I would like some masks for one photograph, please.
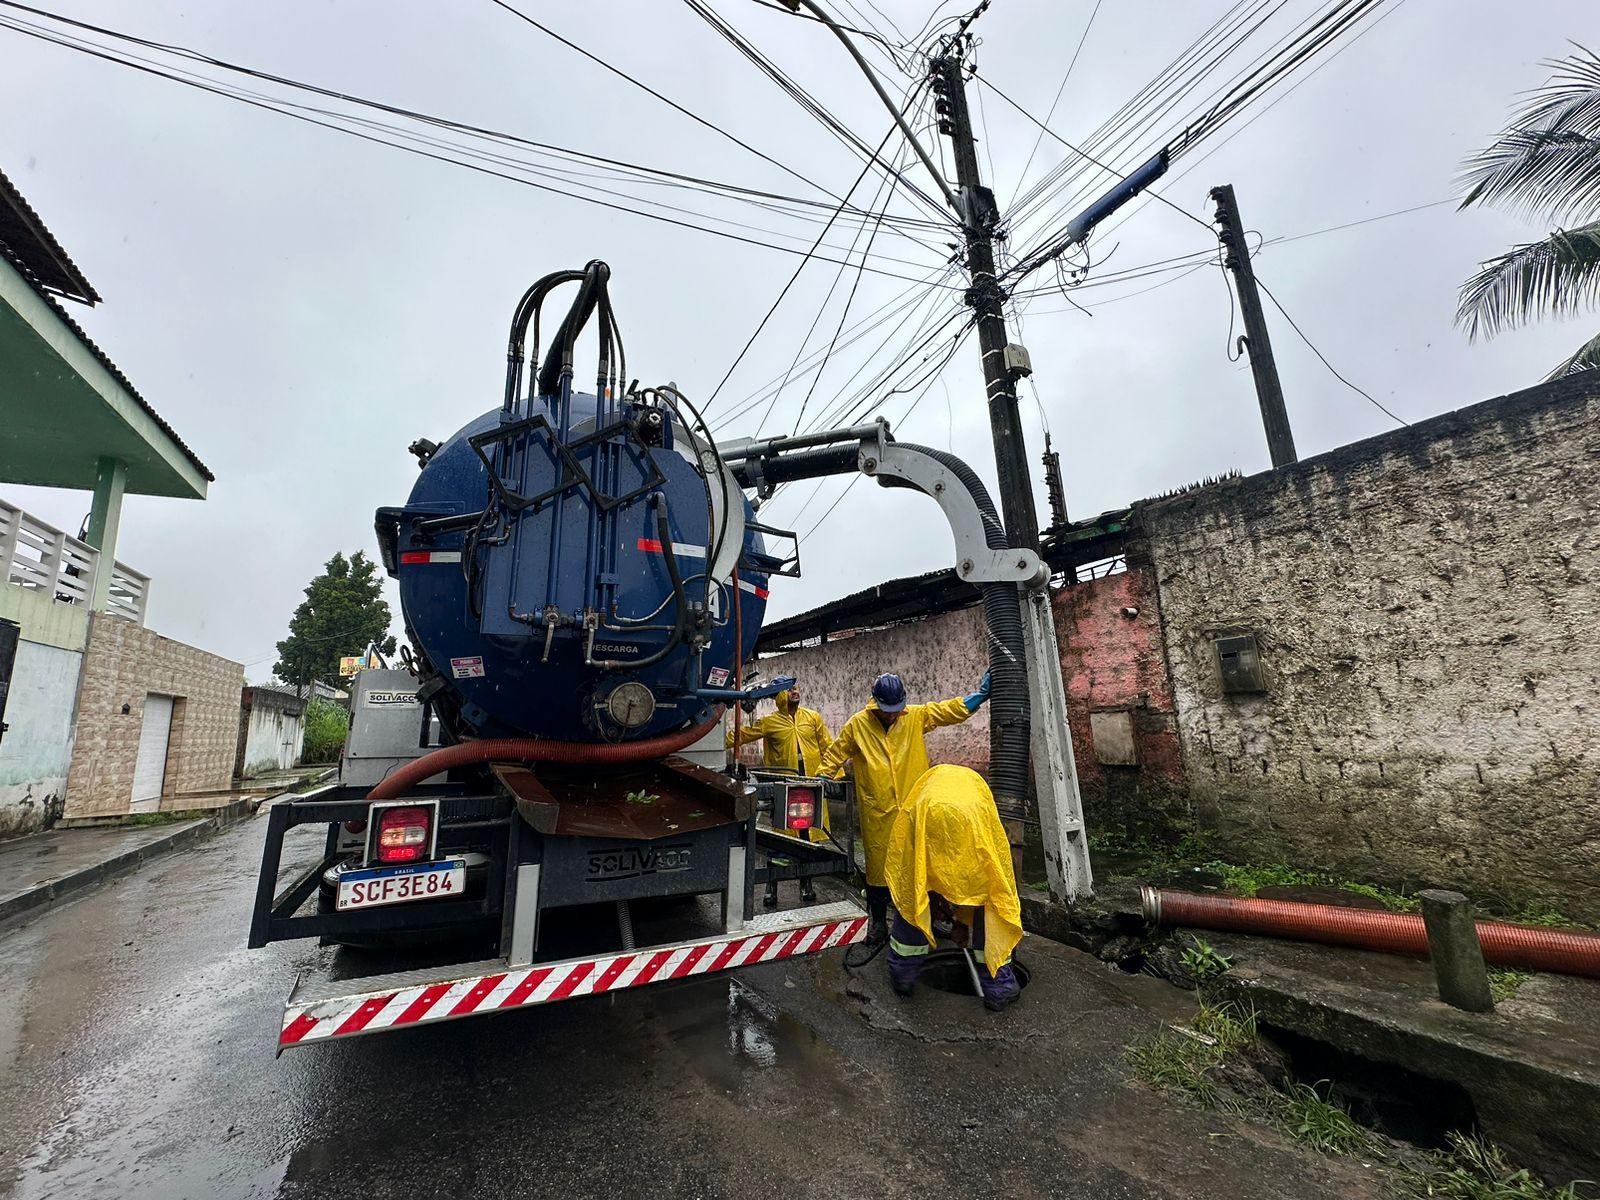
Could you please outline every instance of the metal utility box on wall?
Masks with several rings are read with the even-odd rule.
[[[1215,643],[1223,694],[1252,694],[1267,692],[1257,638],[1254,634],[1237,634],[1217,637]]]
[[[1091,739],[1096,760],[1100,765],[1133,766],[1138,764],[1132,713],[1126,710],[1111,711],[1094,711],[1089,714]]]

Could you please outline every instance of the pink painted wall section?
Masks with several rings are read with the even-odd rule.
[[[805,688],[805,705],[820,710],[831,733],[837,735],[844,722],[868,702],[871,683],[879,673],[893,671],[902,677],[914,702],[941,700],[970,693],[976,687],[987,664],[981,608],[976,608],[894,627],[834,638],[824,645],[785,652],[760,660],[763,676],[794,675]],[[982,709],[964,724],[935,731],[927,737],[931,761],[964,765],[986,771],[990,752],[987,709]],[[756,716],[773,711],[770,701],[759,704]]]
[[[1154,579],[1148,567],[1134,566],[1123,572],[1056,590],[1053,599],[1080,788],[1092,819],[1124,825],[1181,821],[1187,810],[1182,798],[1184,774]],[[1132,726],[1136,765],[1101,765],[1091,734],[1091,712],[1125,712]]]

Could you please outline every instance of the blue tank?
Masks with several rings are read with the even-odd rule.
[[[734,685],[736,663],[752,656],[765,613],[768,580],[781,561],[768,555],[745,498],[684,398],[671,387],[619,395],[621,342],[605,291],[605,264],[592,263],[582,272],[559,272],[530,287],[513,318],[505,401],[438,444],[416,443],[422,470],[404,507],[379,509],[376,524],[385,565],[398,580],[404,627],[418,654],[423,695],[454,737],[535,737],[578,742],[625,742],[671,733],[707,721]],[[539,305],[553,285],[581,280],[581,291],[525,398],[521,395],[522,338],[531,322],[537,344]],[[600,368],[594,393],[572,391],[572,347],[588,318],[599,314]]]

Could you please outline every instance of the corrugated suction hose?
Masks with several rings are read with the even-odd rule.
[[[535,738],[503,738],[468,741],[434,751],[401,766],[368,793],[368,801],[393,799],[421,782],[454,767],[495,761],[609,765],[627,764],[663,758],[688,747],[710,733],[720,722],[723,710],[719,707],[710,720],[687,730],[633,742],[615,743],[578,743]]]
[[[1145,919],[1156,924],[1250,933],[1420,956],[1428,955],[1427,933],[1421,915],[1296,902],[1191,893],[1146,887],[1140,890]],[[1497,966],[1600,977],[1600,935],[1481,919],[1476,925],[1485,960]]]
[[[1001,730],[1000,747],[990,765],[989,781],[996,796],[1013,802],[1019,810],[1029,791],[1030,716],[1022,615],[1017,583],[980,584],[987,630],[991,678],[990,721]],[[907,442],[897,445],[929,456],[955,475],[971,495],[982,516],[988,547],[996,549],[1006,548],[1009,544],[1000,516],[981,479],[961,459],[943,451]]]

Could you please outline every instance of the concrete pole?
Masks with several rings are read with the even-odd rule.
[[[982,184],[964,85],[962,60],[954,44],[934,65],[936,94],[949,105],[950,134],[960,192],[961,212],[970,280],[967,298],[976,318],[1004,523],[1011,546],[1039,551],[1039,529],[1015,380],[1004,359],[1009,339],[1003,309],[1006,294],[997,279],[992,234],[997,215],[993,194]]]
[[[1270,455],[1274,468],[1297,462],[1297,454],[1259,294],[1232,185],[1223,185],[1212,189],[1210,195],[1216,206],[1216,221],[1224,251],[1224,264],[1234,277],[1246,332],[1245,339]]]
[[[1490,1012],[1494,1006],[1472,907],[1467,897],[1457,892],[1441,890],[1423,890],[1419,897],[1440,998],[1446,1003],[1469,1012]]]
[[[97,475],[86,541],[99,552],[90,599],[90,611],[103,612],[106,608],[112,579],[127,473],[126,462],[110,457],[100,457],[97,461]]]

